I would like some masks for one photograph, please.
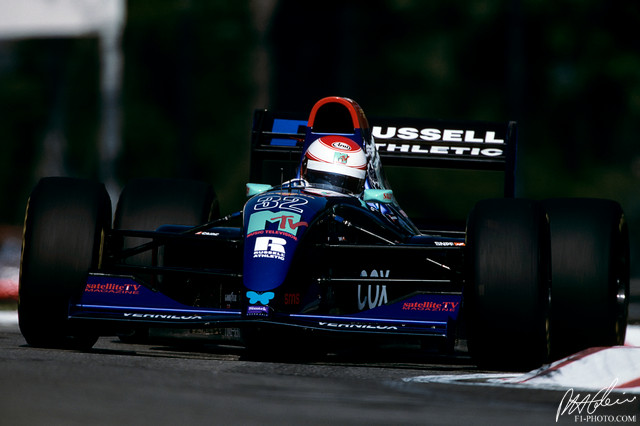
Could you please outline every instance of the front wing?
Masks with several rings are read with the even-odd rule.
[[[451,337],[455,331],[462,303],[462,284],[452,271],[449,275],[427,271],[428,265],[418,266],[429,279],[418,279],[411,276],[417,269],[410,271],[409,275],[396,274],[396,278],[385,276],[385,270],[348,274],[337,265],[314,279],[314,286],[323,290],[318,293],[337,306],[348,298],[358,308],[350,309],[329,308],[321,311],[308,309],[292,310],[273,309],[268,302],[264,304],[258,299],[251,301],[240,285],[220,295],[220,303],[215,307],[192,306],[178,301],[168,295],[153,289],[135,275],[94,272],[89,274],[86,287],[80,298],[70,306],[69,316],[71,320],[95,322],[114,329],[140,326],[152,328],[217,328],[262,325],[292,327],[333,332]],[[423,253],[424,247],[404,247],[379,249],[386,257],[399,261],[390,252],[397,253],[411,262],[409,253]],[[441,247],[428,253],[452,252],[461,253],[458,248]],[[342,258],[347,258],[345,247],[330,253],[340,253]],[[359,247],[358,252],[366,252],[366,248]],[[434,263],[433,256],[429,255],[427,259]],[[434,272],[443,266],[434,265]]]

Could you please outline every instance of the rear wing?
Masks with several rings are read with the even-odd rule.
[[[500,171],[504,173],[504,196],[514,197],[517,132],[516,122],[478,122],[388,118],[373,118],[369,120],[371,126],[370,133],[373,138],[383,165]],[[275,185],[294,176],[299,163],[307,125],[307,118],[301,114],[277,113],[266,110],[256,110],[254,117],[251,144],[251,181]]]

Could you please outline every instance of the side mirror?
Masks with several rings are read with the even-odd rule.
[[[364,202],[376,202],[385,204],[389,204],[394,202],[393,191],[388,189],[364,189]]]
[[[272,186],[267,184],[246,183],[246,196],[249,197],[265,192],[272,188]]]

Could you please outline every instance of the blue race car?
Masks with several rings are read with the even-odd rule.
[[[256,110],[252,133],[251,181],[261,183],[247,184],[248,201],[240,211],[220,218],[215,192],[209,184],[184,180],[140,179],[129,182],[122,191],[112,220],[112,204],[102,183],[59,177],[42,178],[32,192],[26,211],[20,280],[19,327],[31,346],[91,348],[101,335],[143,333],[151,329],[238,330],[243,342],[254,352],[303,345],[291,336],[310,336],[315,343],[326,337],[413,339],[436,342],[443,351],[451,351],[457,339],[466,339],[472,358],[485,368],[529,369],[590,346],[623,344],[628,312],[629,268],[628,231],[621,208],[614,201],[594,199],[557,199],[541,201],[514,198],[516,123],[462,123],[421,120],[380,119],[372,129],[359,104],[347,98],[331,97],[317,101],[308,117]],[[495,170],[503,174],[504,197],[479,201],[469,212],[465,229],[438,228],[438,224],[420,223],[420,230],[397,203],[382,170],[382,161],[394,166]]]

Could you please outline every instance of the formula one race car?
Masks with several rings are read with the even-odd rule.
[[[466,338],[472,358],[485,368],[529,369],[586,347],[623,344],[626,329],[629,285],[628,231],[620,205],[612,201],[592,199],[554,199],[541,202],[514,198],[516,123],[459,123],[419,120],[378,120],[371,129],[361,108],[351,99],[332,97],[317,101],[308,118],[264,110],[255,113],[252,137],[251,179],[261,184],[247,184],[248,200],[242,210],[221,218],[214,193],[209,184],[182,180],[140,179],[129,182],[119,198],[112,225],[110,199],[102,184],[77,179],[53,177],[41,179],[31,194],[26,212],[20,281],[19,328],[30,346],[89,348],[103,335],[162,328],[198,330],[237,330],[248,348],[267,351],[283,343],[303,344],[287,336],[411,337],[438,342],[441,349],[450,351],[457,339]],[[383,173],[381,162],[404,166],[496,170],[504,175],[504,197],[477,202],[461,229],[439,229],[433,224],[421,224],[422,232],[398,205]]]

